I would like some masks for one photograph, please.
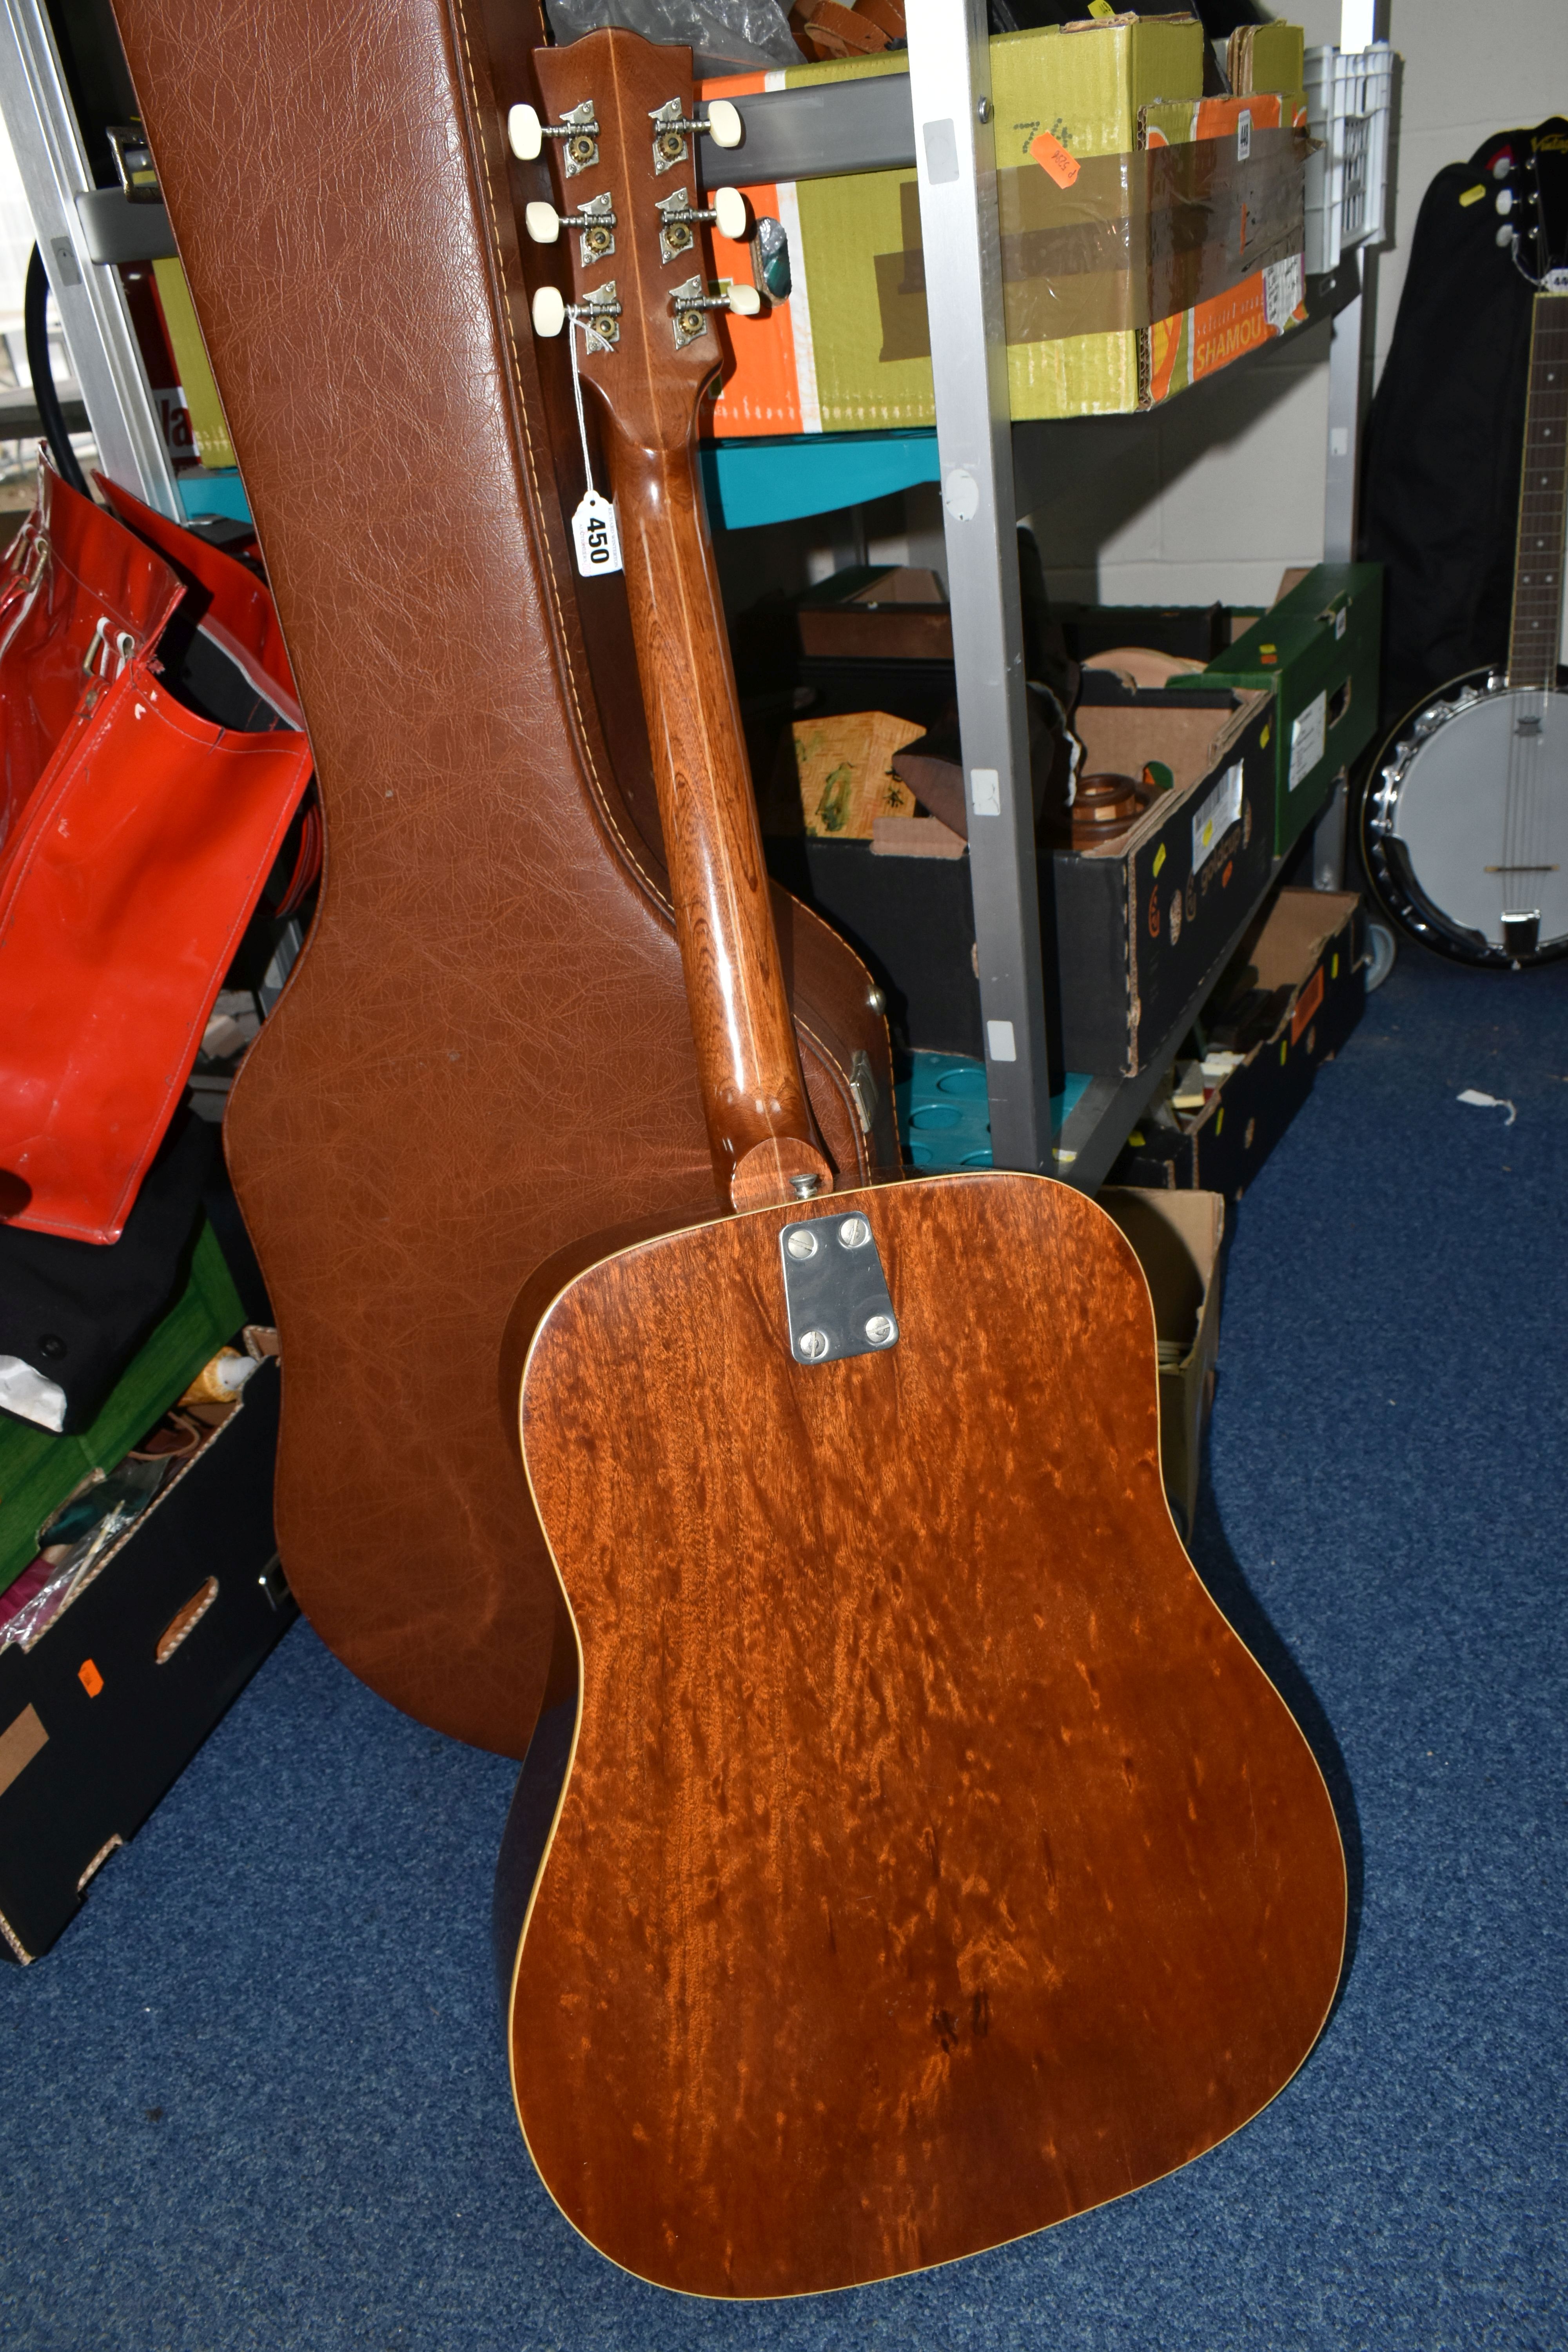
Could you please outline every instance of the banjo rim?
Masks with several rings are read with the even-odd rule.
[[[1415,944],[1473,970],[1509,973],[1568,957],[1568,934],[1521,955],[1458,929],[1415,887],[1407,887],[1389,852],[1388,836],[1374,829],[1373,815],[1380,784],[1387,768],[1395,762],[1401,742],[1413,734],[1418,718],[1440,703],[1449,706],[1439,726],[1475,703],[1456,706],[1450,698],[1476,688],[1476,700],[1510,692],[1549,692],[1568,697],[1568,668],[1559,666],[1553,684],[1546,688],[1510,687],[1500,663],[1475,667],[1422,695],[1385,733],[1363,778],[1357,797],[1356,835],[1363,873],[1375,905]]]

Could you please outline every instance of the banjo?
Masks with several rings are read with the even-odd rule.
[[[1394,919],[1424,945],[1471,965],[1514,969],[1568,954],[1568,694],[1559,677],[1568,455],[1568,268],[1561,264],[1563,240],[1548,230],[1546,175],[1552,198],[1568,192],[1568,157],[1536,151],[1529,159],[1534,230],[1513,240],[1514,260],[1525,271],[1525,250],[1533,246],[1535,287],[1510,640],[1506,668],[1489,667],[1453,681],[1404,719],[1382,752],[1363,805],[1363,859],[1375,895]]]

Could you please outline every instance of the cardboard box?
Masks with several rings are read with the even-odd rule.
[[[1247,912],[1265,887],[1272,862],[1273,709],[1266,694],[1246,692],[1230,704],[1161,690],[1107,706],[1079,705],[1072,722],[1085,747],[1086,768],[1139,774],[1146,761],[1162,761],[1173,771],[1174,788],[1156,800],[1123,840],[1098,849],[1057,852],[1051,861],[1062,1055],[1068,1069],[1133,1076],[1163,1048],[1172,1026],[1223,958]]]
[[[47,1949],[76,1914],[97,1871],[135,1833],[298,1613],[277,1565],[270,1509],[279,1407],[279,1369],[265,1361],[213,1436],[166,1486],[95,1578],[30,1646],[0,1649],[0,1956],[26,1963]]]
[[[796,792],[806,834],[816,837],[871,841],[878,819],[914,816],[915,797],[889,765],[893,754],[925,731],[916,723],[880,710],[796,720],[781,741],[781,772],[776,788]]]
[[[837,572],[795,600],[796,633],[802,656],[826,659],[953,661],[951,611],[935,573],[921,568],[865,565]]]
[[[1003,36],[991,43],[1012,415],[1022,420],[1146,409],[1282,331],[1303,311],[1305,100],[1300,92],[1203,100],[1204,32],[1195,17],[1094,20]],[[930,426],[934,414],[916,174],[910,170],[755,186],[746,190],[755,217],[776,222],[787,243],[791,293],[731,336],[734,363],[701,427],[712,438]],[[901,70],[901,60],[881,54],[704,83],[704,96],[806,86]],[[719,277],[754,278],[753,247],[713,238]]]
[[[1365,985],[1360,898],[1354,894],[1282,890],[1239,955],[1214,1004],[1216,1019],[1242,985],[1281,992],[1279,1009],[1268,1034],[1212,1090],[1203,1107],[1177,1130],[1146,1121],[1134,1132],[1111,1173],[1115,1183],[1174,1189],[1203,1188],[1237,1202],[1312,1089],[1318,1068],[1341,1050],[1364,1011]]]
[[[1282,856],[1322,807],[1336,780],[1373,738],[1378,719],[1383,572],[1378,564],[1319,564],[1229,646],[1213,658],[1204,675],[1209,681],[1273,691],[1278,704],[1274,833],[1275,853]]]
[[[1080,852],[1041,845],[1042,921],[1058,951],[1047,972],[1047,1024],[1058,1071],[1123,1076],[1145,1066],[1206,978],[1217,970],[1246,913],[1265,887],[1271,863],[1273,700],[1267,695],[1224,692],[1202,698],[1155,692],[1113,707],[1080,707],[1074,719],[1090,765],[1138,774],[1148,761],[1165,763],[1175,780],[1121,841]],[[887,996],[896,1035],[911,1049],[984,1056],[969,858],[878,856],[868,842],[788,837],[778,815],[767,846],[771,871],[836,924],[868,963]],[[951,688],[951,674],[935,667],[925,688],[935,706]],[[929,719],[911,680],[906,703],[915,719]]]
[[[1162,1476],[1183,1538],[1190,1538],[1198,1503],[1204,1433],[1212,1406],[1219,1343],[1226,1204],[1215,1192],[1152,1191],[1110,1187],[1098,1194],[1099,1202],[1115,1221],[1137,1253],[1150,1287],[1160,1355],[1159,1384]]]
[[[765,845],[770,873],[836,927],[866,963],[885,998],[892,1034],[901,1047],[982,1060],[984,1051],[968,847],[957,859],[877,856],[872,843],[770,835]]]

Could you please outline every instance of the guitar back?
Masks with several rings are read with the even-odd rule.
[[[779,2295],[842,2287],[971,2254],[1128,2192],[1213,2147],[1274,2096],[1303,2061],[1328,2011],[1342,1965],[1344,1861],[1326,1788],[1290,1714],[1195,1578],[1162,1493],[1152,1307],[1130,1246],[1092,1202],[1046,1179],[963,1174],[758,1213],[630,1247],[570,1281],[537,1324],[521,1397],[523,1457],[576,1633],[582,1685],[575,1747],[518,1953],[510,2010],[514,2089],[530,2150],[559,2205],[592,2244],[647,2280],[704,2296]],[[857,1212],[870,1223],[900,1335],[881,1350],[811,1364],[791,1351],[780,1233]]]
[[[551,1658],[554,1581],[495,1406],[495,1360],[512,1298],[531,1267],[576,1234],[715,1196],[620,582],[576,583],[562,510],[582,489],[564,350],[535,356],[513,206],[539,180],[506,154],[503,105],[531,85],[537,7],[395,0],[349,22],[323,0],[117,0],[117,15],[258,525],[317,761],[326,818],[326,883],[312,940],[237,1084],[226,1137],[233,1174],[281,1329],[285,1371],[276,1521],[288,1578],[321,1635],[373,1688],[443,1732],[521,1756]],[[851,1092],[857,1053],[883,1105],[878,1140],[890,1157],[890,1068],[864,968],[815,917],[780,908],[814,1109],[835,1160],[853,1175],[876,1164]]]

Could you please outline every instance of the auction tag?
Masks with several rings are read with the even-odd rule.
[[[1041,130],[1031,142],[1028,151],[1031,156],[1056,184],[1064,189],[1072,185],[1079,174],[1080,166],[1078,159],[1047,130]]]
[[[579,504],[573,517],[573,530],[578,571],[584,577],[619,572],[624,568],[614,506],[595,490],[588,490]]]

